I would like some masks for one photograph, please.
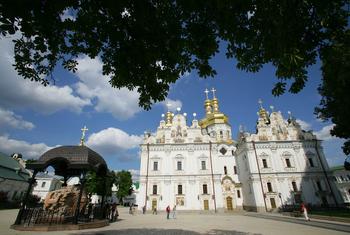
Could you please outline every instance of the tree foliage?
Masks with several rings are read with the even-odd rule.
[[[331,118],[337,126],[344,117],[332,107],[331,99],[339,100],[344,94],[332,94],[327,84],[333,83],[333,69],[327,66],[334,63],[333,59],[342,56],[345,60],[348,48],[344,40],[348,32],[349,5],[348,0],[269,0],[265,1],[257,0],[174,0],[170,1],[154,0],[126,1],[101,0],[69,0],[53,1],[31,0],[15,0],[0,2],[0,33],[4,36],[20,32],[21,37],[15,40],[15,67],[18,73],[25,78],[48,84],[50,76],[58,63],[68,70],[75,72],[79,55],[86,55],[92,58],[100,57],[103,63],[102,73],[109,76],[111,86],[118,88],[126,87],[131,90],[136,89],[140,94],[139,105],[146,109],[150,108],[153,102],[164,100],[171,84],[186,72],[197,71],[200,77],[214,76],[216,72],[209,62],[219,51],[219,42],[226,42],[226,58],[236,58],[238,68],[250,72],[258,72],[267,62],[275,66],[277,81],[272,91],[273,95],[281,95],[287,90],[293,93],[299,92],[308,80],[307,69],[320,57],[323,67],[323,83],[320,88],[320,92],[323,97],[320,107],[315,111],[323,118]],[[346,130],[333,129],[332,134],[349,139],[350,133]],[[341,77],[348,79],[345,62],[337,72],[345,72]],[[339,76],[334,84],[341,84]]]
[[[341,138],[347,139],[343,146],[343,150],[346,155],[350,155],[350,127],[349,123],[350,113],[350,31],[347,31],[347,34],[340,38],[338,38],[334,45],[322,48],[322,56],[323,66],[322,64],[323,82],[319,88],[319,92],[322,96],[322,99],[320,103],[320,107],[317,107],[315,111],[321,119],[330,119],[335,125],[331,132],[331,134]]]
[[[119,200],[120,202],[122,198],[128,195],[130,195],[132,188],[132,177],[130,172],[128,171],[123,170],[116,173],[116,179],[115,183],[118,189],[117,194]]]
[[[101,176],[97,175],[95,171],[91,171],[87,173],[86,182],[86,189],[88,193],[90,193],[100,195],[110,196],[112,192],[112,187],[115,182],[116,178],[114,173],[112,172],[108,172],[105,176]]]

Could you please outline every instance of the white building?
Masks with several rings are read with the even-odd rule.
[[[333,178],[336,185],[338,189],[338,191],[344,203],[348,206],[350,206],[350,172],[349,170],[345,170],[344,166],[339,166],[331,168],[331,170],[333,174]]]
[[[218,100],[213,89],[213,99],[208,99],[208,90],[204,106],[206,115],[202,120],[198,121],[195,113],[193,120],[188,125],[187,114],[180,114],[180,110],[175,114],[169,111],[163,115],[155,134],[145,133],[144,141],[141,145],[140,188],[137,199],[137,203],[140,209],[144,206],[149,210],[155,207],[159,210],[164,210],[168,205],[172,206],[176,204],[178,210],[213,210],[226,211],[243,209],[257,211],[270,211],[283,205],[293,205],[302,201],[312,204],[334,204],[334,185],[331,181],[331,175],[320,143],[312,133],[301,130],[300,126],[292,117],[285,121],[280,112],[272,112],[270,116],[261,106],[256,134],[244,133],[239,133],[239,138],[237,142],[232,139],[231,127],[225,114],[220,112]]]
[[[269,211],[274,210],[285,205],[294,205],[303,202],[307,204],[320,205],[336,204],[335,199],[339,203],[339,198],[335,191],[335,186],[320,142],[312,132],[307,132],[303,131],[298,123],[290,116],[286,121],[280,112],[273,111],[270,115],[261,105],[258,113],[259,117],[256,128],[256,134],[244,133],[240,133],[238,141],[236,154],[239,166],[240,178],[243,184],[244,207],[246,210],[263,211]]]
[[[36,195],[41,198],[42,201],[45,200],[47,193],[61,188],[62,186],[62,182],[57,176],[48,174],[46,173],[41,173],[43,174],[38,174],[35,179],[36,179],[36,183],[34,188],[33,189],[32,194],[35,195]]]
[[[188,125],[187,114],[167,112],[164,120],[160,121],[159,126],[155,135],[145,134],[144,142],[141,146],[140,188],[137,200],[139,208],[146,206],[148,210],[155,207],[159,210],[164,210],[168,205],[172,206],[176,204],[178,210],[226,210],[241,209],[243,205],[242,190],[237,171],[236,160],[234,156],[236,149],[235,144],[231,137],[231,128],[227,116],[219,111],[218,99],[205,99],[206,117],[198,122],[194,113],[192,122]]]

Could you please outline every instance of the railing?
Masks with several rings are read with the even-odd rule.
[[[58,210],[60,211],[44,210],[41,206],[40,208],[36,207],[37,208],[27,208],[18,213],[22,213],[21,219],[18,223],[24,226],[50,225],[61,224],[65,224],[74,223],[74,213],[70,210]],[[82,222],[87,222],[94,221],[94,219],[109,219],[111,222],[116,220],[117,213],[108,208],[95,207],[95,208],[88,210],[82,210],[77,221]]]

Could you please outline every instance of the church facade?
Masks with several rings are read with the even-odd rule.
[[[254,135],[241,130],[237,141],[233,140],[231,127],[227,116],[220,111],[218,100],[213,89],[213,98],[209,99],[207,89],[204,103],[205,117],[200,120],[195,119],[197,114],[193,113],[193,119],[188,126],[187,113],[181,114],[179,108],[177,113],[168,111],[162,118],[155,134],[145,133],[144,141],[141,145],[140,186],[137,201],[139,208],[146,206],[147,210],[164,210],[168,205],[172,208],[175,204],[178,210],[196,210],[229,211],[233,210],[272,211],[282,206],[296,204],[302,202],[313,204],[332,204],[336,203],[333,186],[327,174],[329,169],[319,141],[312,133],[303,131],[298,123],[291,116],[286,122],[279,111],[270,114],[261,106],[258,114],[257,131]]]

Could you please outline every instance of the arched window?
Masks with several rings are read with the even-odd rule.
[[[178,185],[178,194],[181,195],[183,194],[182,187],[182,185]]]
[[[208,194],[208,191],[207,184],[203,184],[203,194]]]
[[[157,193],[157,185],[153,185],[153,194],[156,195]]]
[[[268,182],[267,184],[268,192],[273,192],[272,186],[271,182]]]
[[[227,168],[228,167],[224,166],[224,174],[227,175]]]

